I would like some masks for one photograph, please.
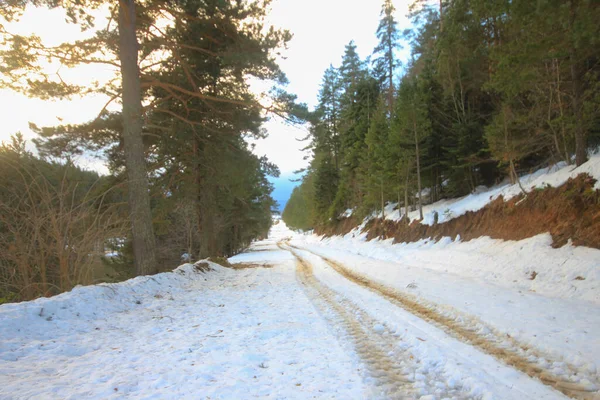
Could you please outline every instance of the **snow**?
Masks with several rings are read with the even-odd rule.
[[[503,241],[484,237],[465,242],[457,238],[393,244],[391,239],[367,241],[359,227],[345,236],[327,238],[291,232],[279,218],[267,240],[254,243],[247,252],[228,259],[239,269],[224,268],[208,261],[211,271],[202,272],[194,264],[185,264],[170,273],[132,279],[121,283],[79,287],[56,297],[0,306],[0,399],[88,398],[95,399],[132,398],[192,398],[232,399],[245,398],[304,399],[314,398],[385,399],[401,393],[401,398],[432,399],[564,399],[564,394],[504,362],[484,345],[504,349],[565,383],[590,391],[590,398],[598,398],[600,357],[600,250],[568,245],[553,249],[549,233],[518,241]],[[427,224],[437,209],[441,221],[481,207],[497,196],[513,197],[520,189],[506,185],[425,207]],[[594,156],[580,168],[561,166],[521,178],[527,188],[559,185],[582,171],[600,177],[600,156]],[[391,289],[438,318],[434,320],[390,297],[378,288]],[[450,327],[457,326],[475,336],[476,342],[456,334]]]
[[[566,285],[555,281],[546,282],[541,279],[545,274],[544,266],[553,263],[557,265],[552,253],[559,253],[565,249],[554,249],[539,242],[528,249],[524,242],[522,256],[529,252],[529,264],[510,252],[504,253],[502,243],[488,238],[462,243],[447,242],[435,250],[435,244],[424,244],[404,253],[409,245],[392,245],[380,242],[362,242],[336,238],[315,241],[314,237],[294,238],[291,243],[337,261],[371,280],[412,294],[454,316],[465,314],[484,322],[489,328],[504,332],[515,338],[571,363],[593,371],[600,367],[600,311],[598,293],[600,273],[600,250],[571,247],[572,257],[561,255],[572,262],[563,280],[575,288],[569,291],[562,291]],[[510,261],[521,261],[521,268],[531,267],[539,271],[535,280],[531,281],[525,276],[520,276],[518,282],[513,282]],[[586,277],[585,281],[569,279],[576,273]],[[480,252],[473,251],[483,242],[489,242]],[[513,248],[519,246],[519,241],[507,244]],[[587,293],[584,300],[577,294],[581,291]],[[526,241],[534,243],[540,238],[534,238]],[[493,241],[498,248],[495,254]],[[575,287],[582,283],[588,286]]]
[[[467,325],[473,330],[493,341],[505,336],[536,352],[530,356],[538,364],[567,379],[572,379],[590,390],[598,390],[600,359],[600,250],[573,246],[571,242],[560,248],[552,248],[552,237],[548,233],[518,241],[506,241],[484,237],[462,242],[460,236],[453,240],[447,237],[437,241],[427,239],[412,243],[393,244],[393,239],[367,241],[362,229],[366,223],[366,218],[362,225],[342,237],[321,237],[314,235],[294,235],[289,243],[317,264],[323,256],[338,263],[364,280],[407,294],[430,309]],[[438,212],[441,223],[470,211],[476,211],[500,196],[509,199],[521,193],[519,186],[504,184],[488,190],[482,187],[472,194],[461,199],[446,200],[424,207],[424,224],[432,224],[434,212]],[[559,186],[582,172],[600,180],[600,155],[596,154],[580,167],[560,165],[522,177],[521,182],[527,190],[549,186]],[[330,279],[329,286],[366,306],[374,300],[372,295],[358,293],[362,289],[335,283],[336,272],[327,272],[327,264],[317,271],[320,280]],[[477,393],[489,395],[489,388],[476,389],[454,367],[448,367],[457,378],[453,380],[447,377],[446,382],[455,381]],[[444,347],[430,358],[430,362],[451,362],[452,357]],[[409,334],[415,348],[426,346],[425,353],[418,353],[418,358],[425,362],[431,349]],[[379,315],[383,327],[390,325],[395,332],[398,328],[390,318],[392,310]],[[430,333],[431,326],[417,319],[419,338]],[[399,215],[393,204],[386,207],[386,218],[398,219]],[[371,309],[372,316],[382,312],[384,304]],[[411,212],[410,218],[418,218],[418,212]],[[452,344],[453,349],[463,344]],[[409,315],[397,317],[406,320]]]
[[[445,222],[462,215],[469,211],[478,211],[491,201],[502,196],[506,201],[522,193],[518,184],[503,183],[488,189],[484,186],[480,186],[472,193],[462,198],[441,200],[435,203],[423,206],[423,218],[422,224],[430,225],[434,224],[434,215],[437,211],[439,223]],[[561,162],[549,168],[544,168],[527,175],[520,177],[520,181],[526,191],[549,186],[557,187],[565,183],[569,179],[585,172],[596,179],[595,189],[600,189],[600,152],[590,156],[587,162],[578,167]],[[385,208],[386,219],[398,221],[401,217],[402,212],[396,209],[397,203],[388,203]],[[419,213],[418,210],[409,212],[410,221],[419,219]],[[373,215],[381,217],[381,213]]]
[[[436,390],[442,388],[446,390],[459,389],[466,398],[497,399],[556,399],[563,398],[559,393],[549,390],[539,383],[508,367],[499,363],[491,357],[449,336],[436,327],[379,297],[358,285],[348,283],[318,258],[306,252],[301,252],[302,256],[307,258],[315,265],[318,278],[342,296],[352,300],[380,322],[376,333],[383,336],[392,336],[396,342],[397,349],[409,353],[399,356],[417,361],[416,365],[406,367],[413,370],[414,385],[417,390],[417,398],[441,398]]]
[[[0,399],[90,398],[94,399],[129,398],[191,398],[313,398],[315,394],[328,398],[363,398],[364,385],[354,366],[357,362],[354,356],[341,347],[323,319],[318,315],[296,282],[289,254],[281,252],[279,269],[261,268],[234,271],[211,263],[212,272],[198,273],[191,264],[180,266],[175,272],[133,279],[119,284],[81,287],[53,298],[0,306]]]
[[[353,231],[343,237],[296,236],[305,244],[316,245],[348,254],[363,256],[373,260],[391,261],[403,270],[407,268],[425,270],[438,273],[446,273],[474,280],[482,284],[491,283],[500,286],[556,298],[582,300],[600,307],[600,250],[584,247],[574,246],[570,243],[560,248],[552,248],[552,236],[548,233],[519,241],[507,241],[482,237],[461,243],[460,236],[453,240],[447,236],[438,241],[426,239],[411,243],[392,244],[394,239],[366,241],[366,234]],[[531,277],[535,271],[535,279]]]

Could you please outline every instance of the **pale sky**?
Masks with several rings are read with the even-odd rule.
[[[361,58],[366,58],[377,44],[376,31],[379,22],[382,0],[274,0],[269,20],[273,25],[290,30],[294,36],[279,63],[290,81],[288,91],[297,95],[299,100],[308,104],[311,108],[315,106],[320,83],[324,71],[331,64],[339,66],[345,45],[351,40],[355,41]],[[107,100],[102,95],[71,101],[42,101],[0,89],[0,118],[2,125],[0,140],[7,140],[11,134],[21,131],[28,140],[35,136],[27,127],[30,121],[40,126],[48,126],[60,123],[79,123],[94,119]],[[270,160],[279,166],[283,175],[289,175],[292,171],[307,166],[300,149],[306,145],[295,140],[306,135],[305,128],[289,126],[279,119],[272,119],[265,126],[269,133],[269,138],[257,141],[255,152],[259,155],[266,154]],[[34,10],[28,12],[18,28],[20,33],[35,33],[43,38],[48,44],[56,44],[82,36],[76,26],[66,24],[59,11]],[[51,72],[59,70],[62,77],[83,84],[96,80],[104,81],[110,78],[113,72],[109,68],[98,66],[70,70],[51,65]],[[411,25],[405,16],[410,2],[405,0],[393,0],[397,10],[396,18],[401,31]],[[85,166],[105,172],[101,160],[79,160]]]
[[[359,54],[363,59],[370,55],[377,44],[376,30],[379,23],[382,0],[274,0],[270,20],[274,25],[288,29],[294,36],[288,46],[288,50],[283,52],[285,59],[280,60],[280,65],[290,81],[288,91],[297,95],[299,101],[307,103],[311,109],[316,105],[319,88],[324,71],[332,64],[338,68],[345,49],[345,45],[354,40]],[[271,136],[257,143],[256,153],[265,154],[280,167],[283,176],[291,172],[307,165],[300,150],[307,145],[294,140],[306,136],[306,130],[299,127],[287,127],[278,120],[266,125]],[[396,10],[396,20],[401,31],[411,26],[406,16],[411,0],[393,0]],[[408,49],[401,53],[407,58]]]

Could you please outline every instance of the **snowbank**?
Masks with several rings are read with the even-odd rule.
[[[443,200],[423,207],[423,220],[421,224],[432,225],[434,221],[434,212],[438,213],[438,222],[445,222],[464,214],[469,211],[478,211],[490,202],[502,196],[506,201],[522,193],[518,184],[503,183],[488,189],[483,186],[478,187],[475,192],[462,198]],[[600,154],[594,154],[587,162],[576,168],[563,162],[549,168],[545,168],[520,178],[521,183],[526,190],[530,190],[550,186],[556,187],[565,183],[569,178],[573,178],[580,174],[586,173],[598,180],[594,189],[600,189]],[[385,209],[386,219],[397,221],[401,216],[400,210],[393,210],[397,207],[397,203],[389,203]],[[420,219],[418,210],[409,212],[410,221]],[[374,217],[381,217],[381,213],[377,213]]]
[[[399,265],[392,274],[406,274],[406,268],[417,268],[448,273],[497,285],[557,298],[584,300],[600,306],[600,250],[583,247],[578,247],[568,244],[560,248],[553,248],[551,235],[544,234],[520,241],[507,241],[483,237],[466,242],[456,241],[446,237],[438,241],[427,240],[411,243],[392,244],[393,239],[366,241],[366,234],[359,234],[355,230],[344,237],[326,237],[311,236],[297,237],[302,243],[318,245],[329,249],[367,257],[377,260],[393,262]],[[390,275],[386,279],[396,279]]]
[[[77,286],[71,291],[49,298],[40,298],[32,301],[0,305],[0,338],[10,337],[14,340],[17,336],[33,340],[41,340],[45,338],[49,321],[54,325],[60,323],[79,324],[87,324],[90,320],[106,318],[115,313],[142,309],[146,300],[166,291],[172,294],[184,290],[186,286],[198,280],[203,279],[203,274],[199,272],[193,264],[183,264],[172,272],[163,273],[152,276],[137,277],[120,283],[85,286]],[[0,358],[6,356],[6,341],[0,341]],[[212,269],[224,269],[219,265],[208,261]]]
[[[508,241],[483,237],[462,243],[459,236],[455,241],[447,237],[437,241],[427,239],[412,243],[393,244],[393,239],[366,241],[366,233],[361,233],[369,218],[366,218],[361,225],[342,237],[321,237],[313,235],[295,235],[296,240],[303,243],[397,264],[398,268],[384,278],[394,280],[397,275],[406,273],[405,268],[416,268],[447,273],[505,287],[556,298],[581,300],[600,305],[600,250],[574,246],[570,243],[560,248],[553,248],[551,234],[543,234],[520,241]],[[506,201],[521,193],[520,186],[505,184],[488,189],[481,188],[475,193],[459,199],[444,200],[424,207],[424,224],[433,225],[434,212],[438,212],[439,222],[444,222],[471,211],[478,211],[501,195]],[[521,178],[521,184],[528,190],[550,186],[557,187],[580,174],[586,173],[598,180],[594,188],[600,188],[600,154],[594,154],[588,161],[578,168],[561,163],[551,168],[542,169]],[[393,210],[396,204],[389,204],[386,208],[386,219],[399,220],[399,210]],[[418,210],[408,214],[413,220],[418,218]],[[373,271],[375,275],[381,272]]]

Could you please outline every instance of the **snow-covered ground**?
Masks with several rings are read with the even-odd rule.
[[[505,182],[491,188],[481,186],[473,193],[461,198],[444,200],[423,206],[423,224],[430,225],[434,224],[434,213],[438,213],[438,222],[442,223],[464,214],[469,211],[478,211],[491,201],[501,196],[507,201],[523,192],[519,185]],[[600,151],[591,156],[587,162],[578,167],[562,162],[549,168],[544,168],[520,178],[521,185],[528,191],[538,188],[544,188],[548,186],[557,187],[563,184],[569,179],[585,172],[598,180],[594,188],[600,189]],[[385,208],[385,215],[386,219],[397,221],[405,211],[396,209],[397,203],[389,203]],[[409,220],[419,220],[419,210],[409,212]],[[346,217],[352,215],[352,210],[348,210],[342,215]],[[377,214],[372,217],[381,217],[381,211]]]
[[[591,306],[600,307],[600,250],[568,244],[559,248],[553,248],[551,235],[544,234],[518,241],[508,241],[483,237],[464,242],[446,237],[438,241],[426,239],[417,242],[393,244],[393,239],[366,241],[366,234],[355,230],[344,236],[322,237],[314,235],[294,235],[298,244],[316,249],[323,249],[327,254],[356,255],[363,263],[368,274],[382,280],[392,280],[401,277],[408,280],[405,285],[412,282],[421,287],[429,281],[414,274],[424,272],[438,276],[446,275],[460,277],[481,284],[490,284],[531,294],[536,294],[548,297],[589,302]]]
[[[365,385],[355,367],[358,359],[339,343],[324,320],[315,310],[296,281],[294,273],[295,265],[290,254],[281,251],[274,254],[264,253],[278,267],[231,270],[212,264],[213,272],[197,273],[192,265],[184,265],[174,272],[134,279],[120,284],[83,287],[53,298],[0,306],[0,399],[105,399],[118,398],[169,399],[326,398],[355,399],[364,398]]]
[[[361,233],[361,226],[342,237],[322,237],[290,233],[288,241],[292,247],[339,265],[359,282],[365,281],[398,293],[453,320],[459,320],[475,332],[497,343],[506,337],[515,342],[519,348],[531,349],[529,356],[538,365],[574,382],[578,382],[596,392],[585,398],[599,398],[600,338],[600,250],[568,245],[552,249],[552,238],[548,233],[520,241],[504,241],[484,237],[466,242],[444,238],[438,241],[424,240],[414,243],[393,244],[393,239],[366,241],[366,233]],[[426,206],[422,223],[432,224],[434,212],[438,212],[440,223],[470,211],[476,211],[500,196],[509,199],[520,193],[519,185],[505,185],[479,191],[460,199],[446,200]],[[581,173],[587,173],[600,181],[600,155],[596,154],[580,167],[561,165],[522,177],[521,182],[527,190],[549,186],[558,186]],[[385,218],[399,219],[399,211],[389,204]],[[411,220],[419,216],[413,211]]]
[[[339,399],[564,399],[566,394],[579,399],[600,399],[600,332],[600,250],[569,246],[553,250],[548,234],[516,242],[482,238],[466,242],[447,240],[392,245],[391,241],[368,241],[357,230],[343,237],[326,238],[296,234],[278,220],[267,240],[255,243],[248,252],[229,259],[239,269],[229,269],[210,263],[212,271],[202,272],[189,263],[170,273],[136,278],[122,283],[81,287],[53,298],[0,306],[0,399],[78,399],[82,398],[231,399],[263,398],[282,399],[334,398]]]
[[[326,238],[320,241],[314,236],[295,236],[291,244],[334,260],[370,280],[404,292],[454,318],[470,319],[479,331],[493,330],[516,339],[523,344],[540,350],[556,359],[578,366],[596,376],[600,361],[600,308],[598,294],[600,274],[600,250],[568,247],[553,250],[546,235],[518,242],[505,242],[484,238],[464,243],[424,243],[393,245],[389,242],[361,242],[359,238]],[[530,273],[535,270],[538,274],[534,280],[530,280]],[[577,280],[575,276],[583,276],[586,280]]]

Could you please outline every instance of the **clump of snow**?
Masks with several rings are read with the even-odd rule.
[[[462,215],[469,211],[478,211],[494,200],[502,196],[506,201],[522,193],[518,184],[505,183],[489,188],[480,185],[473,193],[461,198],[441,200],[435,203],[423,206],[423,219],[422,224],[433,225],[436,212],[438,215],[438,223],[445,222]],[[595,189],[600,189],[600,154],[593,154],[587,162],[578,167],[562,162],[548,168],[544,168],[527,175],[520,177],[521,184],[527,191],[550,186],[557,187],[565,183],[569,178],[573,178],[580,174],[586,173],[596,179]],[[397,203],[390,203],[385,206],[385,215],[386,219],[397,221],[402,217],[404,210],[397,210]],[[410,221],[419,219],[419,211],[409,211]],[[381,212],[373,214],[373,216],[381,217]]]
[[[353,215],[353,209],[349,209],[351,208],[347,209],[338,217],[343,218],[347,218]]]

